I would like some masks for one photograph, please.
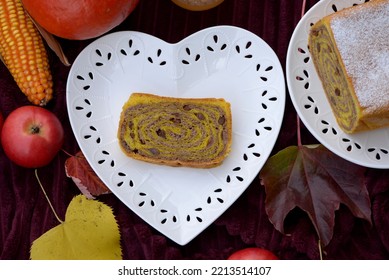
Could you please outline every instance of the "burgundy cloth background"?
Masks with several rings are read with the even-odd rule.
[[[98,199],[113,207],[121,231],[123,254],[124,259],[224,259],[235,250],[252,246],[263,247],[273,251],[282,259],[319,259],[319,253],[316,235],[307,216],[300,210],[293,210],[285,221],[287,236],[275,230],[269,221],[264,208],[265,191],[256,178],[241,197],[215,222],[186,246],[180,246],[165,237],[144,222],[123,204],[112,194],[102,196]],[[169,0],[141,0],[138,6],[125,22],[113,30],[134,30],[149,33],[171,43],[176,42],[195,32],[207,27],[226,24],[242,27],[256,34],[266,41],[278,55],[284,69],[288,44],[294,29],[301,16],[302,0],[225,0],[219,7],[203,12],[190,12],[175,5]],[[29,251],[32,241],[45,232],[58,224],[34,176],[34,171],[16,166],[8,160],[0,147],[0,259],[29,259]],[[336,212],[336,222],[333,239],[325,249],[324,259],[389,259],[389,184],[387,178],[388,170],[366,169],[366,182],[370,195],[372,206],[373,227],[365,221],[355,218],[345,206]],[[60,217],[64,217],[65,211],[72,197],[80,193],[73,181],[65,176],[64,163],[68,156],[61,151],[51,164],[39,169],[41,180]],[[62,65],[54,54],[50,52],[51,67],[55,84],[55,99],[46,107],[56,114],[63,123],[66,135],[63,149],[74,155],[79,149],[69,123],[66,106],[66,80],[70,68]],[[13,110],[20,106],[29,104],[19,90],[5,67],[0,64],[0,110],[6,116]],[[296,113],[288,96],[284,120],[278,140],[273,150],[273,154],[286,147],[297,143],[296,128]],[[91,40],[79,41],[60,40],[70,63]],[[318,143],[306,129],[302,126],[302,140],[304,144]],[[306,10],[314,5],[318,0],[308,0]]]

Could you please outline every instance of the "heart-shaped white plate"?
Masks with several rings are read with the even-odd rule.
[[[249,31],[231,26],[219,26],[202,30],[175,44],[170,44],[144,33],[128,31],[113,33],[98,39],[85,48],[76,59],[70,71],[67,84],[67,103],[69,116],[73,131],[83,153],[98,176],[120,200],[153,227],[180,245],[185,245],[200,233],[227,209],[251,183],[269,156],[278,136],[282,121],[285,103],[284,75],[278,57],[264,41]],[[118,146],[117,131],[122,106],[133,92],[146,92],[164,96],[185,97],[222,97],[231,103],[233,127],[233,141],[231,153],[221,166],[210,169],[200,169],[155,165],[131,159],[124,155]]]

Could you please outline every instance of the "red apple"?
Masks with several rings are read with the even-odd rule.
[[[228,258],[228,260],[277,260],[279,259],[275,254],[268,250],[260,248],[254,247],[250,247],[252,248],[247,248],[240,250],[237,251],[231,254]]]
[[[28,168],[35,168],[44,166],[51,162],[63,144],[64,136],[64,131],[61,123],[54,113],[41,107],[31,105],[20,107],[10,113],[8,117],[5,119],[1,135],[1,142],[5,153],[9,159],[18,165]]]

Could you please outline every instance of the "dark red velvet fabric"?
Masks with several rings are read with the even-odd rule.
[[[99,199],[112,207],[120,227],[124,259],[224,259],[235,250],[252,246],[257,246],[273,250],[281,259],[319,259],[319,253],[316,234],[308,218],[302,211],[293,210],[284,222],[288,234],[284,235],[277,231],[269,221],[264,208],[265,191],[256,178],[251,185],[236,202],[215,222],[186,246],[177,245],[149,226],[111,194],[99,197]],[[212,10],[201,12],[191,12],[178,7],[169,0],[140,0],[140,4],[124,23],[112,31],[127,30],[140,31],[154,35],[168,42],[176,42],[195,32],[207,27],[226,24],[242,27],[258,35],[272,47],[285,68],[287,48],[293,31],[301,16],[302,0],[225,0],[223,4]],[[45,232],[58,224],[35,178],[34,171],[16,166],[8,160],[0,147],[0,259],[29,259],[29,252],[32,241]],[[373,226],[369,225],[366,221],[355,218],[345,206],[336,212],[336,222],[333,239],[325,249],[324,259],[389,259],[389,187],[387,170],[366,169],[366,183],[371,197]],[[72,180],[66,177],[64,163],[68,156],[61,151],[49,166],[38,169],[41,180],[59,215],[63,217],[71,198],[80,193]],[[50,52],[51,67],[55,84],[55,99],[46,107],[56,114],[63,123],[66,135],[63,149],[74,155],[79,149],[69,123],[66,106],[66,80],[70,68],[62,65],[54,54]],[[28,103],[17,87],[4,65],[0,65],[0,109],[6,117],[12,110]],[[297,143],[296,114],[288,95],[285,116],[280,135],[273,150],[273,154],[286,147]],[[91,40],[79,41],[60,40],[66,54],[71,63]],[[302,125],[302,140],[304,144],[318,143]],[[314,5],[318,0],[308,0],[306,10]]]

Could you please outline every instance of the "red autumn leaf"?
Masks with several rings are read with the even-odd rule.
[[[76,154],[76,155],[71,157],[66,160],[65,165],[65,170],[68,177],[72,178],[73,181],[84,195],[88,198],[93,199],[97,196],[104,194],[110,193],[110,190],[106,186],[100,179],[93,170],[86,159],[81,151]]]
[[[305,146],[290,146],[269,159],[262,170],[260,175],[262,183],[265,187],[266,194],[265,207],[270,220],[278,231],[284,233],[284,221],[288,213],[296,207],[306,212],[312,222],[322,244],[326,247],[332,238],[335,221],[335,211],[339,209],[341,203],[347,206],[354,216],[367,220],[371,224],[371,207],[368,192],[364,182],[364,174],[365,168],[349,162],[337,156],[320,144],[314,148]]]

